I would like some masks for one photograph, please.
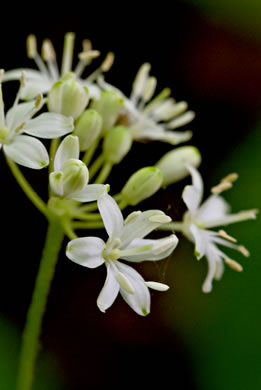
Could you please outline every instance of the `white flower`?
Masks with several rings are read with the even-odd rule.
[[[69,135],[62,141],[57,150],[54,161],[54,171],[50,173],[49,180],[52,191],[58,196],[62,198],[83,202],[90,202],[95,201],[102,195],[108,192],[109,186],[100,184],[88,184],[89,174],[88,169],[84,163],[79,158],[80,152],[78,136]]]
[[[31,118],[42,108],[43,102],[40,95],[35,100],[25,103],[18,104],[24,84],[24,75],[22,75],[21,84],[14,103],[12,107],[5,116],[4,111],[4,105],[2,93],[1,80],[3,72],[1,70],[0,79],[0,147],[3,146],[3,150],[7,157],[19,164],[34,169],[40,169],[46,167],[49,163],[49,155],[44,145],[37,139],[30,136],[34,136],[47,139],[57,138],[73,131],[73,119],[59,114],[51,113],[44,113],[33,119]],[[23,134],[24,133],[29,134],[29,136]]]
[[[74,40],[75,37],[73,33],[67,33],[65,36],[64,48],[62,62],[61,71],[59,71],[56,59],[56,55],[54,49],[50,40],[44,40],[42,48],[42,54],[43,58],[38,54],[36,44],[36,39],[34,35],[30,35],[27,41],[28,53],[28,57],[34,59],[39,69],[38,71],[33,69],[21,68],[5,72],[4,81],[19,80],[22,70],[26,72],[28,80],[27,84],[22,96],[26,100],[30,100],[40,93],[45,94],[51,89],[54,83],[60,79],[63,75],[71,70],[73,58]],[[88,88],[91,97],[98,97],[100,89],[93,82],[97,75],[104,71],[107,71],[109,67],[108,58],[102,64],[94,73],[84,80],[80,78],[86,66],[90,64],[92,60],[101,54],[96,50],[92,50],[90,41],[86,40],[83,43],[83,52],[79,54],[80,60],[74,71],[75,75],[82,84]]]
[[[205,255],[208,262],[208,273],[202,288],[203,292],[210,292],[212,288],[212,283],[213,279],[220,279],[223,273],[224,267],[223,261],[232,268],[237,271],[242,271],[242,266],[235,261],[231,259],[222,251],[218,248],[217,244],[238,250],[245,256],[249,256],[249,253],[245,247],[235,244],[236,240],[230,236],[223,230],[216,232],[209,229],[219,226],[224,226],[233,223],[256,218],[256,210],[243,211],[233,214],[229,214],[229,204],[218,194],[223,190],[231,188],[233,182],[236,178],[236,174],[232,174],[223,179],[217,187],[212,188],[213,194],[201,204],[203,193],[203,181],[198,171],[193,166],[186,166],[192,177],[192,185],[186,186],[183,192],[182,197],[188,209],[183,218],[183,232],[195,245],[195,255],[199,260]]]
[[[104,81],[101,76],[98,80],[101,87],[108,90],[114,90],[120,94],[124,99],[124,109],[122,113],[122,124],[127,124],[134,140],[160,140],[174,145],[189,140],[192,136],[192,131],[184,131],[178,132],[173,130],[185,125],[193,120],[195,116],[194,111],[187,111],[187,103],[184,101],[177,102],[169,96],[171,92],[168,88],[164,89],[161,93],[152,99],[156,88],[157,82],[156,77],[149,77],[150,64],[145,63],[140,68],[134,81],[132,92],[130,98],[125,97],[122,92]]]
[[[147,260],[156,261],[167,257],[176,247],[178,240],[175,235],[160,239],[144,239],[145,236],[162,224],[170,221],[169,217],[159,210],[150,210],[143,212],[135,212],[130,214],[125,221],[117,204],[112,197],[107,194],[102,196],[98,200],[98,207],[108,234],[109,238],[106,244],[102,239],[95,237],[85,237],[72,240],[68,245],[66,253],[69,259],[81,265],[91,268],[95,268],[104,263],[107,269],[107,277],[103,288],[98,298],[97,303],[100,310],[104,312],[112,305],[119,292],[128,305],[138,314],[144,316],[150,312],[150,295],[148,287],[163,291],[169,287],[161,283],[151,282],[145,282],[141,275],[131,267],[119,261],[121,259],[138,263]]]

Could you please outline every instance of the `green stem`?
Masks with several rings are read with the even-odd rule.
[[[78,229],[99,229],[104,228],[104,225],[102,221],[92,222],[93,221],[88,222],[82,221],[84,222],[78,221],[80,222],[76,221],[78,222],[73,222],[72,227],[73,225],[73,229],[77,230]]]
[[[80,207],[80,211],[81,213],[85,212],[94,211],[98,209],[98,206],[96,201],[95,203],[91,203],[87,205],[81,206]]]
[[[32,298],[32,301],[28,311],[26,323],[23,334],[22,344],[18,374],[17,390],[31,390],[33,381],[33,375],[37,354],[39,347],[39,340],[41,329],[42,319],[46,308],[47,300],[59,253],[64,237],[64,232],[61,223],[57,220],[52,220],[49,225],[45,244]]]
[[[157,228],[158,230],[173,231],[171,230],[175,231],[182,232],[184,224],[182,223],[184,222],[171,222],[169,223],[163,224]]]
[[[76,212],[71,215],[71,216],[78,219],[88,221],[101,221],[101,217],[99,213],[85,213],[85,214],[78,212],[78,213]]]
[[[120,202],[122,198],[122,194],[120,193],[113,195],[113,197],[118,204]]]
[[[92,158],[98,146],[100,141],[100,137],[98,137],[93,143],[90,147],[85,153],[82,159],[82,160],[87,166],[89,165]]]
[[[74,231],[72,227],[71,222],[67,220],[66,220],[62,222],[64,230],[65,233],[70,240],[72,240],[76,238],[78,238],[78,237]]]
[[[49,218],[50,214],[46,205],[44,202],[33,189],[24,176],[16,164],[12,161],[6,157],[6,160],[9,167],[13,175],[20,186],[24,192],[27,196],[32,202],[39,211],[44,214],[46,218]]]
[[[96,184],[103,184],[109,175],[113,166],[111,163],[105,162],[98,176],[94,182]]]
[[[91,166],[89,170],[89,179],[90,181],[93,177],[98,171],[101,167],[104,161],[104,157],[103,154],[102,154],[97,157],[97,158]]]
[[[122,210],[128,206],[128,204],[125,200],[121,199],[118,204],[118,205],[120,209],[121,210]]]

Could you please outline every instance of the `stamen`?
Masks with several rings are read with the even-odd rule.
[[[161,215],[154,215],[150,217],[149,216],[149,220],[150,222],[163,223],[167,223],[171,222],[172,219],[168,216],[167,215],[163,215],[159,214]]]
[[[173,129],[177,129],[175,128],[181,127],[187,124],[192,121],[195,117],[195,112],[193,111],[188,111],[182,115],[181,116],[174,119],[168,123],[168,128]]]
[[[238,178],[238,174],[236,173],[233,173],[229,174],[220,181],[223,182],[231,182],[231,183],[235,182]]]
[[[23,130],[22,129],[26,123],[25,121],[23,122],[15,129],[15,133],[19,133],[21,131],[19,130]]]
[[[146,83],[144,91],[142,98],[143,102],[145,103],[149,101],[152,97],[154,95],[157,84],[157,79],[154,77],[149,77],[149,78]]]
[[[102,64],[101,63],[101,68],[102,72],[108,72],[112,66],[114,62],[115,56],[113,52],[109,52],[106,56]]]
[[[64,48],[63,52],[62,61],[61,75],[63,75],[67,72],[71,70],[72,66],[73,54],[74,46],[75,34],[71,32],[70,32],[66,34],[65,35],[64,44]]]
[[[222,192],[231,188],[232,188],[232,184],[233,183],[225,181],[227,182],[222,182],[218,184],[218,185],[211,188],[211,192],[214,194],[218,194]]]
[[[35,35],[31,34],[27,37],[26,44],[27,50],[27,54],[28,58],[33,59],[34,59],[37,53],[37,41]]]
[[[82,42],[82,47],[84,52],[86,52],[90,50],[92,50],[92,44],[90,40],[88,39],[84,39]]]
[[[153,108],[159,104],[159,102],[160,102],[169,97],[171,93],[171,89],[169,88],[164,88],[157,96],[153,98],[145,108],[143,112],[145,113],[143,114],[149,114],[152,110],[153,112]]]
[[[242,265],[235,261],[229,258],[225,258],[224,260],[227,265],[232,269],[238,272],[242,272],[243,270],[243,269]]]
[[[128,293],[132,294],[136,291],[135,290],[131,283],[127,278],[122,272],[118,272],[116,275],[116,279],[122,288],[128,292]]]
[[[42,94],[38,94],[36,97],[35,102],[35,108],[38,109],[41,105],[43,97]]]
[[[238,249],[243,256],[248,257],[250,256],[250,252],[243,246],[241,244],[238,248]]]
[[[147,281],[149,282],[145,282],[145,285],[150,288],[158,291],[167,291],[169,288],[169,286],[165,284],[152,281]]]
[[[138,99],[143,95],[144,87],[145,89],[145,84],[148,78],[149,73],[151,68],[151,65],[148,63],[144,63],[140,68],[138,71],[133,83],[132,92],[130,98],[134,103],[135,104],[136,104]]]
[[[79,54],[78,56],[81,61],[83,61],[88,64],[92,59],[96,58],[100,55],[100,51],[96,50],[90,50],[88,51],[84,51],[80,53]]]
[[[219,230],[218,232],[219,236],[223,238],[228,240],[229,241],[233,242],[234,243],[238,241],[233,237],[229,235],[223,230]]]
[[[20,79],[20,83],[21,87],[25,87],[26,83],[26,73],[23,71],[22,71]]]
[[[49,61],[54,61],[56,58],[56,54],[52,43],[51,40],[47,39],[46,38],[43,42],[42,47],[42,56],[44,60],[44,61],[48,62]]]

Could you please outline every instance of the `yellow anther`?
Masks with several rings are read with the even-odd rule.
[[[218,194],[222,192],[231,188],[232,187],[232,183],[230,182],[224,181],[226,182],[222,182],[216,186],[215,186],[211,188],[211,192],[214,194]]]
[[[45,62],[46,61],[51,61],[55,60],[56,56],[54,48],[52,43],[49,39],[45,39],[43,42],[42,47],[42,56]]]
[[[105,72],[109,71],[112,66],[114,62],[115,56],[113,52],[109,52],[106,57],[101,66],[102,71]]]
[[[238,249],[243,256],[248,257],[250,256],[250,252],[243,246],[241,244],[238,248]]]
[[[31,59],[32,59],[36,56],[37,52],[37,43],[36,36],[32,34],[30,34],[27,38],[26,42],[27,52],[27,56]]]
[[[224,260],[227,265],[232,269],[238,272],[242,272],[243,270],[243,269],[242,265],[235,261],[231,259],[227,258],[224,259]]]
[[[82,47],[84,52],[86,52],[92,50],[92,44],[90,40],[88,39],[84,39],[82,42]]]
[[[233,173],[229,174],[220,181],[223,182],[231,182],[231,183],[235,182],[238,178],[238,174],[236,173]]]
[[[233,242],[234,243],[238,241],[233,237],[229,235],[223,230],[219,230],[218,232],[219,236],[223,238],[228,240],[229,241]]]

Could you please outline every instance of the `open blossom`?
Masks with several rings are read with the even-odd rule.
[[[88,168],[79,158],[80,153],[79,140],[77,136],[69,135],[62,141],[57,150],[54,161],[54,171],[50,173],[49,180],[51,189],[56,196],[81,202],[90,202],[95,201],[102,195],[108,192],[109,186],[101,184],[88,184],[89,176]]]
[[[44,113],[35,118],[31,118],[42,108],[43,102],[40,94],[35,100],[25,103],[18,103],[25,83],[24,74],[22,74],[21,80],[21,84],[14,103],[12,107],[5,116],[1,83],[0,86],[0,145],[8,158],[21,165],[34,169],[40,169],[46,167],[49,163],[49,155],[43,143],[34,137],[38,137],[46,139],[51,139],[60,137],[73,131],[73,119],[70,117],[66,117],[60,114],[52,113]],[[3,72],[1,70],[0,79],[2,78]],[[29,134],[24,136],[24,133]]]
[[[65,38],[64,47],[61,70],[58,69],[55,51],[50,40],[44,40],[42,48],[42,57],[38,54],[37,49],[36,39],[34,35],[29,35],[27,41],[28,57],[34,60],[39,70],[21,68],[12,70],[5,73],[4,81],[19,80],[22,70],[26,72],[28,81],[25,89],[24,87],[22,98],[26,100],[30,100],[40,93],[44,94],[50,91],[54,83],[58,81],[65,73],[72,71],[72,67],[74,43],[74,33],[66,33]],[[92,60],[100,55],[100,52],[96,50],[92,50],[91,42],[88,40],[83,40],[83,50],[79,55],[79,62],[74,71],[76,77],[81,84],[87,87],[91,97],[99,95],[99,88],[93,82],[100,73],[109,70],[112,60],[112,53],[110,53],[100,67],[95,72],[85,79],[81,79],[81,76],[86,66],[90,64]]]
[[[134,140],[157,140],[167,142],[174,145],[187,141],[192,137],[192,131],[173,131],[176,129],[187,124],[193,120],[195,116],[194,111],[186,111],[188,104],[184,101],[176,102],[173,98],[169,97],[171,92],[167,87],[158,95],[153,98],[157,84],[156,78],[148,75],[151,67],[149,63],[144,63],[139,70],[133,84],[133,88],[129,99],[122,92],[113,86],[107,83],[100,77],[98,81],[101,87],[108,90],[114,90],[124,98],[124,107],[122,111],[122,120],[123,124],[127,124]]]
[[[159,210],[150,210],[143,212],[133,212],[124,221],[120,210],[115,200],[106,193],[98,199],[98,206],[104,225],[109,237],[106,243],[101,239],[97,237],[89,237],[77,238],[69,242],[66,253],[69,259],[83,266],[90,268],[95,268],[104,263],[107,269],[107,276],[104,286],[99,295],[97,302],[99,309],[104,312],[112,305],[119,292],[128,305],[138,314],[144,316],[150,312],[150,295],[148,287],[162,291],[167,290],[169,287],[164,284],[153,282],[145,282],[141,275],[131,267],[118,260],[120,259],[136,263],[148,260],[155,261],[165,258],[174,250],[178,242],[177,237],[173,234],[168,237],[160,239],[145,239],[143,238],[159,226],[170,221],[169,217]]]
[[[236,244],[236,239],[227,234],[224,230],[214,231],[210,229],[221,226],[250,219],[255,219],[257,210],[242,211],[234,214],[229,213],[229,204],[218,194],[223,190],[230,188],[237,175],[232,174],[223,179],[220,184],[212,189],[213,194],[201,204],[203,195],[203,181],[198,171],[193,166],[186,166],[192,177],[192,185],[186,186],[183,192],[182,197],[188,209],[183,218],[183,232],[195,245],[195,255],[199,260],[205,255],[208,263],[208,272],[202,288],[204,292],[211,292],[213,279],[221,279],[224,268],[224,262],[233,269],[237,271],[242,271],[242,266],[235,261],[229,258],[224,252],[219,249],[218,245],[232,248],[240,252],[245,256],[250,256],[246,248],[240,245]]]

